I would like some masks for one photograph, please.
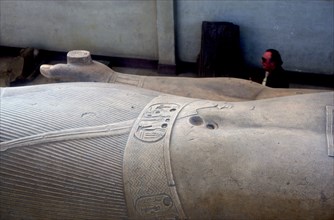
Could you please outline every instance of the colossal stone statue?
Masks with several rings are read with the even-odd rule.
[[[275,89],[263,86],[257,83],[242,79],[221,77],[219,78],[200,78],[178,77],[162,77],[148,76],[132,75],[116,72],[105,65],[99,62],[92,60],[89,51],[77,50],[71,51],[67,54],[67,64],[47,65],[47,64],[40,66],[40,72],[48,78],[57,79],[64,81],[99,82],[103,82],[125,84],[144,88],[175,95],[186,96],[184,97],[207,99],[213,100],[236,101],[252,100],[307,93],[322,92],[322,90],[298,89]]]
[[[168,95],[153,91],[116,84],[90,83],[63,83],[55,84],[1,89],[0,162],[0,219],[288,219],[334,219],[334,201],[333,92],[317,93],[241,102],[230,102],[212,101]]]

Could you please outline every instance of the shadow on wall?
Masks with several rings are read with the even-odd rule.
[[[240,75],[241,71],[242,61],[241,62],[240,39],[239,26],[229,22],[213,22],[203,21],[202,26],[201,47],[197,62],[198,68],[198,77],[220,77],[224,76],[228,77],[245,78],[245,76]]]

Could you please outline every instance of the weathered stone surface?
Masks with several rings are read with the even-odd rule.
[[[30,77],[34,77],[31,75],[35,74],[34,72],[38,63],[39,50],[34,48],[25,48],[20,50],[20,55],[24,60],[24,64],[22,76],[19,77],[22,79],[27,79]]]
[[[12,82],[16,80],[22,73],[24,63],[24,59],[22,57],[18,56],[19,57],[0,57],[0,87],[6,87],[10,85],[10,82]]]
[[[25,80],[32,76],[36,67],[36,59],[39,53],[40,52],[36,49],[32,48],[24,48],[26,49],[21,49],[19,53],[15,56],[10,57],[8,56],[4,57],[0,57],[0,86],[2,87],[6,87],[11,85],[9,84],[17,80]]]
[[[144,76],[125,74],[114,71],[105,65],[96,61],[93,61],[88,63],[79,63],[73,64],[69,61],[67,64],[45,65],[41,65],[40,70],[41,73],[48,78],[57,79],[61,79],[62,81],[83,82],[103,82],[125,84],[171,94],[194,98],[198,98],[214,100],[237,101],[262,99],[267,98],[308,93],[321,92],[321,90],[295,89],[275,89],[263,86],[257,83],[242,79],[221,77],[219,78],[198,78],[176,77],[166,77]],[[83,59],[88,59],[86,55],[90,52],[81,50],[79,51],[72,51],[68,53],[69,57],[72,53],[76,54],[76,58],[80,60],[80,53]]]
[[[125,85],[101,83],[59,83],[38,86],[7,88],[1,88],[0,161],[0,216],[4,219],[23,219],[28,217],[34,219],[216,219],[330,219],[334,214],[333,157],[329,155],[333,140],[333,92],[306,94],[243,102],[210,101],[169,95],[154,91]]]

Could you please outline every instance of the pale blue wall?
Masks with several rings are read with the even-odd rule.
[[[202,21],[230,21],[240,26],[241,42],[244,57],[247,64],[259,67],[260,58],[264,50],[268,48],[276,48],[281,52],[284,62],[284,68],[288,70],[316,73],[334,74],[334,0],[88,0],[0,0],[0,46],[29,47],[59,51],[68,51],[74,49],[83,49],[90,50],[93,54],[157,60],[168,57],[167,63],[173,63],[174,51],[168,47],[173,46],[173,39],[166,42],[170,33],[162,28],[156,28],[160,23],[173,27],[171,20],[175,19],[177,55],[182,61],[195,62],[200,49]],[[157,1],[169,1],[174,2],[174,15],[163,16],[164,6],[160,11],[159,19],[157,18]],[[166,10],[171,10],[170,4],[166,4]],[[170,19],[166,22],[160,19]]]
[[[184,61],[195,62],[200,49],[201,31],[201,25],[202,21],[227,21],[232,22],[240,26],[240,38],[243,54],[248,65],[259,66],[260,58],[264,50],[268,48],[275,48],[280,51],[284,61],[284,67],[289,70],[316,73],[334,74],[334,10],[334,0],[328,0],[236,0],[232,1],[218,0],[178,0],[176,3],[176,12],[177,42],[180,59]]]
[[[124,0],[120,1],[116,0],[36,0],[0,0],[0,23],[1,27],[0,38],[0,45],[20,47],[31,47],[59,51],[67,51],[75,49],[81,49],[90,50],[93,54],[125,57],[129,57],[151,59],[156,59],[158,55],[157,51],[156,4],[155,0]]]

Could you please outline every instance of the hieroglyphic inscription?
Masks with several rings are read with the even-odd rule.
[[[129,216],[132,219],[186,219],[182,206],[180,202],[172,172],[169,145],[173,125],[179,113],[187,104],[193,100],[184,97],[164,96],[159,96],[152,100],[145,108],[135,122],[130,134],[125,151],[124,161],[124,184]],[[173,98],[173,102],[168,101]]]
[[[160,213],[163,213],[167,211],[173,206],[173,202],[170,196],[169,196],[165,194],[161,194],[163,195],[148,196],[142,197],[136,200],[136,210],[143,216],[156,216]]]
[[[171,117],[179,107],[177,104],[156,104],[149,107],[148,109],[143,115],[135,133],[135,137],[145,142],[153,142],[157,141],[161,139],[165,136],[167,129],[170,125],[171,121]]]

